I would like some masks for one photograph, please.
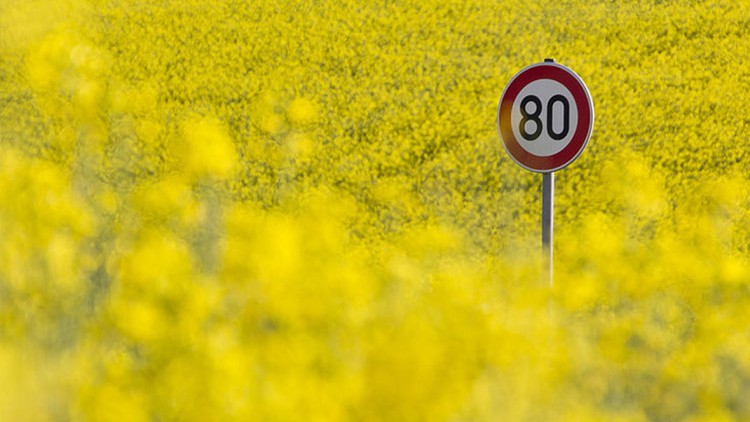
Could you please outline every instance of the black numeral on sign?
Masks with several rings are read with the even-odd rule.
[[[541,135],[542,129],[542,123],[539,117],[542,110],[542,104],[540,99],[532,94],[523,98],[520,105],[521,114],[523,116],[519,124],[519,130],[523,138],[529,141],[532,141],[536,139]],[[530,133],[526,132],[526,126],[529,121],[533,122],[535,126],[534,132]],[[527,110],[527,106],[530,102],[534,103],[535,108],[531,114]]]
[[[547,134],[554,140],[562,140],[568,135],[570,127],[570,105],[568,99],[562,95],[558,94],[551,97],[547,103],[547,114],[546,118]],[[528,95],[521,100],[520,107],[522,118],[519,124],[519,131],[521,135],[525,140],[530,141],[536,140],[542,133],[543,127],[540,117],[542,110],[542,102],[536,95]],[[555,110],[554,106],[558,103],[562,104],[563,123],[561,132],[555,132],[553,128],[553,115]],[[529,133],[526,129],[528,122],[532,122],[534,126],[533,132]],[[528,103],[533,103],[534,107],[531,112],[527,109]]]
[[[547,132],[550,137],[555,140],[562,140],[568,134],[569,130],[570,104],[565,96],[557,94],[551,97],[547,104]],[[553,106],[558,102],[562,104],[563,110],[563,128],[561,132],[557,133],[553,131]]]

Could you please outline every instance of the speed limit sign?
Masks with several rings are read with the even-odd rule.
[[[577,74],[568,68],[552,61],[544,61],[524,68],[513,77],[503,91],[498,107],[497,120],[498,129],[506,151],[515,162],[528,170],[543,173],[550,173],[566,167],[578,157],[586,146],[593,128],[594,114],[593,103],[587,87]]]

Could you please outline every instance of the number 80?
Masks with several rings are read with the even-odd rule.
[[[547,113],[546,117],[547,133],[553,140],[561,140],[566,137],[569,132],[570,105],[568,99],[562,95],[558,94],[551,97],[547,103]],[[525,140],[530,141],[536,140],[542,133],[543,127],[540,117],[542,110],[542,102],[536,95],[528,95],[521,100],[520,106],[520,110],[523,117],[519,123],[519,131],[521,135]],[[563,129],[559,132],[555,132],[552,126],[553,118],[553,105],[558,102],[562,104],[563,112]],[[526,131],[526,126],[528,122],[533,122],[535,126],[534,131],[530,133]],[[535,108],[531,114],[527,109],[527,105],[533,103]]]

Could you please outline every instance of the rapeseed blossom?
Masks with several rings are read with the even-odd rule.
[[[750,334],[748,330],[750,213],[747,143],[750,76],[742,62],[750,52],[747,2],[632,1],[591,4],[568,0],[521,5],[504,1],[381,2],[215,1],[8,0],[0,3],[0,381],[0,420],[671,420],[740,420],[750,418]],[[572,68],[586,81],[596,104],[596,124],[590,144],[578,161],[557,175],[555,287],[548,289],[539,250],[540,178],[515,166],[504,154],[493,121],[504,84],[521,68],[548,56]]]

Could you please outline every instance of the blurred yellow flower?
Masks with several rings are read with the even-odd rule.
[[[295,98],[289,105],[287,109],[287,116],[292,124],[306,124],[314,122],[318,115],[318,107],[312,100],[305,98]]]
[[[178,154],[178,166],[190,174],[198,177],[209,176],[224,179],[230,176],[237,166],[237,154],[230,134],[218,120],[207,118],[187,120],[182,127],[182,139],[184,143],[179,147],[183,148]]]

